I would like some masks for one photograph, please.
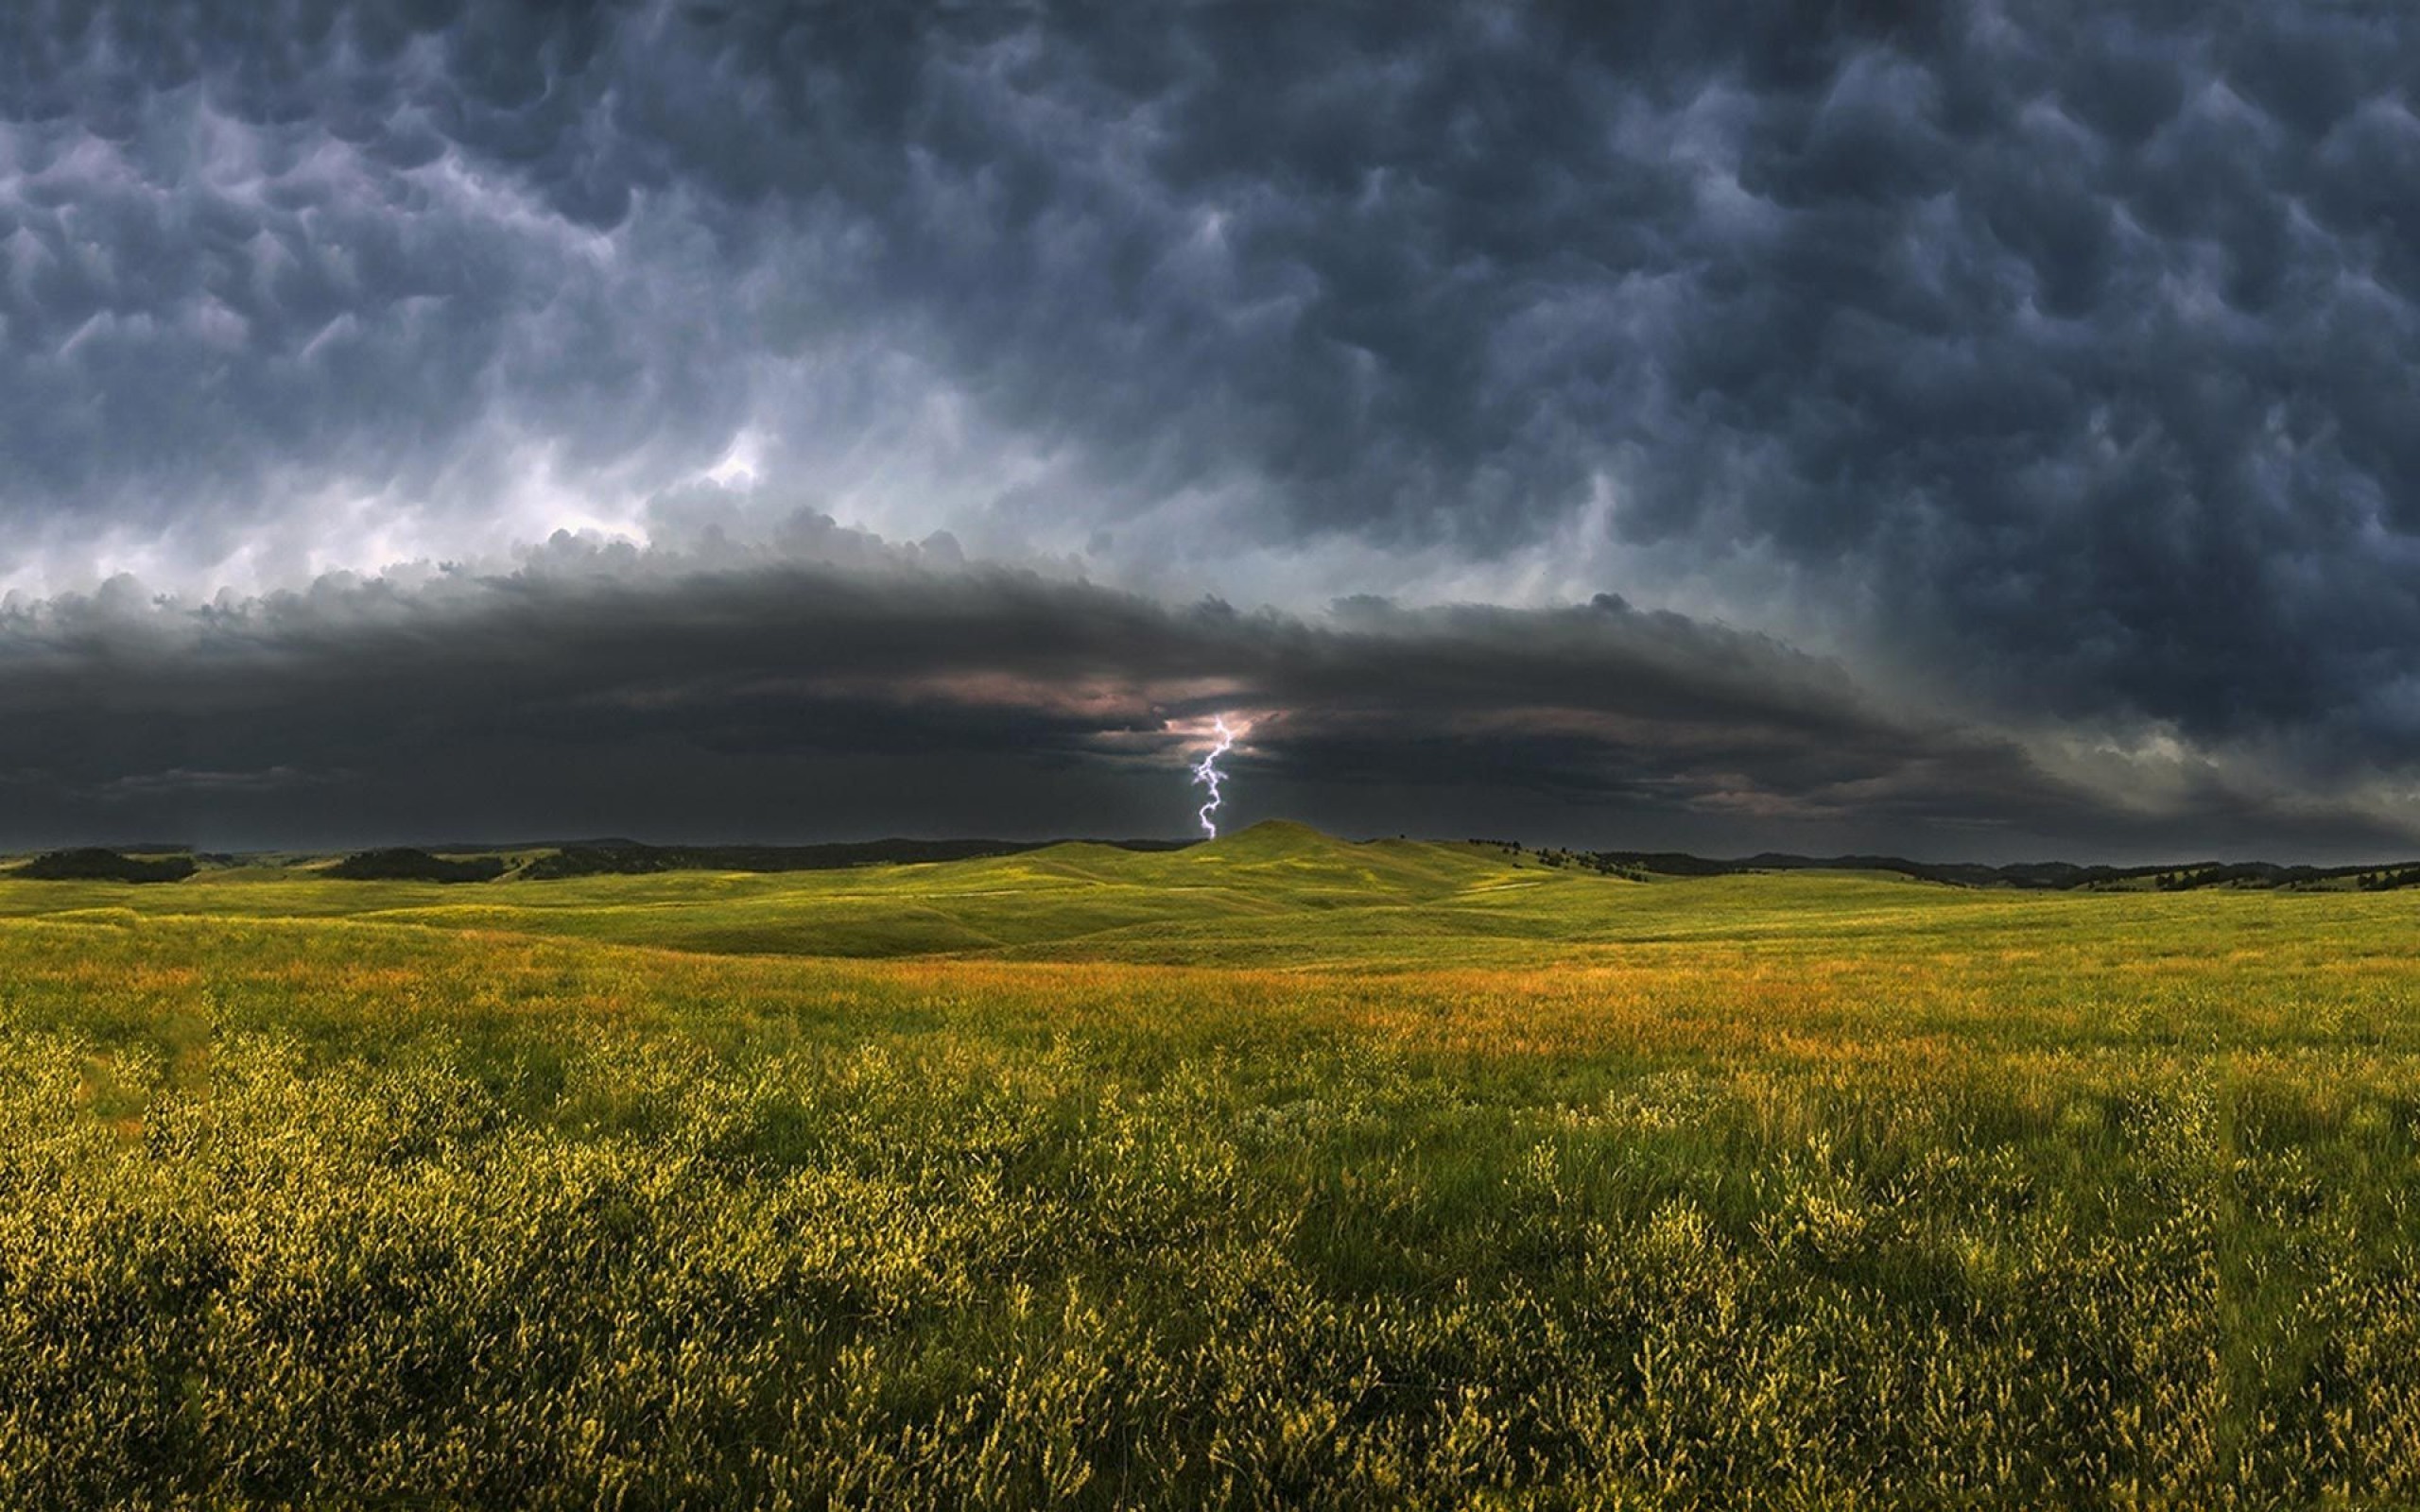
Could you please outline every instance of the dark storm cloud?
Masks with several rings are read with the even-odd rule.
[[[1309,618],[1206,601],[1183,608],[1077,581],[952,564],[935,548],[893,547],[859,537],[834,541],[853,562],[700,558],[559,541],[509,576],[425,571],[412,580],[327,578],[300,593],[181,607],[119,579],[94,594],[9,605],[0,629],[0,839],[20,845],[170,835],[232,846],[632,832],[650,837],[807,837],[890,833],[1181,833],[1189,819],[1185,736],[1219,711],[1251,722],[1231,796],[1245,816],[1285,814],[1347,829],[1705,844],[1859,838],[1931,850],[1999,853],[2087,838],[2097,851],[2193,835],[2272,841],[2304,820],[2205,776],[2150,809],[2047,770],[2014,738],[1893,714],[1836,667],[1754,636],[1605,599],[1579,609],[1407,609],[1361,600]],[[2378,843],[2378,826],[2345,809],[2297,842]]]
[[[1628,549],[1706,586],[1708,613],[1754,624],[1759,583],[1787,583],[1875,684],[1939,689],[2009,725],[2148,726],[2200,747],[2255,747],[2316,801],[2420,757],[2420,27],[2394,6],[978,7],[298,4],[255,7],[15,6],[0,27],[0,512],[12,549],[140,546],[169,566],[248,553],[299,581],[346,531],[441,556],[540,471],[559,496],[660,497],[651,524],[678,534],[682,481],[753,430],[779,470],[895,480],[945,455],[966,483],[948,498],[890,500],[893,517],[1003,550],[1073,531],[1109,575],[1340,543],[1441,576],[1562,548],[1641,603],[1666,594],[1616,573]],[[1357,742],[1342,716],[1321,737],[1334,767],[1440,771],[1495,749],[1470,730]],[[1463,610],[1409,637],[1443,683],[1480,647],[1566,624]],[[1536,738],[1524,768],[1602,783],[1598,732]],[[503,648],[483,676],[563,720],[583,714]],[[1795,735],[1801,796],[1824,782],[1830,732]],[[1743,807],[1778,768],[1713,742],[1702,759],[1754,768]],[[869,685],[889,666],[881,634],[852,650]],[[1982,761],[1978,812],[2014,801]],[[365,492],[382,502],[351,526],[326,511]],[[867,705],[864,750],[895,740]],[[546,500],[511,507],[543,534]],[[836,713],[811,738],[857,739]],[[543,593],[520,612],[577,614]]]

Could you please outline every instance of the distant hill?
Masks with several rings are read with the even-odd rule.
[[[338,879],[469,883],[705,871],[783,873],[1003,859],[1050,852],[1059,866],[1081,865],[1081,855],[1163,857],[1182,865],[1163,875],[1179,882],[1201,868],[1224,878],[1264,869],[1292,885],[1346,892],[1384,882],[1420,888],[1460,865],[1444,858],[1470,851],[1492,852],[1516,864],[1643,880],[1805,871],[1883,873],[1950,886],[2052,891],[2173,891],[2207,888],[2371,891],[2420,886],[2420,861],[2334,867],[2208,860],[2126,867],[2047,861],[1999,865],[1919,861],[1881,854],[1806,855],[1770,851],[1728,859],[1674,851],[1532,848],[1512,840],[1477,839],[1448,846],[1399,839],[1350,843],[1297,822],[1269,819],[1212,841],[1150,839],[1097,840],[887,839],[800,845],[657,845],[624,838],[384,848],[352,853],[316,871]],[[238,857],[199,854],[180,848],[121,846],[54,850],[4,873],[32,880],[172,882],[206,867],[248,864]],[[290,866],[305,857],[251,857],[251,865]]]
[[[657,846],[630,842],[565,845],[534,859],[519,873],[525,880],[685,870],[712,870],[770,873],[847,868],[873,865],[927,864],[1026,853],[1063,843],[1103,844],[1119,850],[1144,851],[1182,849],[1186,842],[1142,840],[1074,842],[973,839],[937,840],[893,839],[787,846]]]
[[[106,881],[129,883],[176,883],[193,875],[199,868],[189,854],[130,855],[112,849],[83,848],[45,852],[20,866],[13,874],[22,878],[51,881]]]
[[[2207,861],[2121,868],[2045,861],[1996,866],[1967,863],[1929,863],[1879,855],[1806,856],[1771,851],[1736,859],[1709,859],[1680,852],[1609,850],[1545,850],[1537,853],[1549,864],[1612,871],[1693,877],[1810,869],[1887,872],[1951,885],[2060,890],[2096,889],[2182,890],[2217,886],[2246,888],[2342,888],[2382,890],[2420,885],[2420,862],[2327,868],[2253,862],[2226,863]]]
[[[1913,931],[2031,939],[2045,929],[2133,929],[2137,938],[2192,930],[2204,948],[2229,948],[2238,929],[2274,919],[2280,903],[2304,901],[2351,919],[2398,919],[2396,894],[2364,892],[2404,881],[2420,867],[2339,872],[2202,865],[2168,868],[1946,868],[1875,856],[1707,858],[1534,850],[1506,841],[1346,840],[1297,824],[1270,821],[1191,845],[1140,850],[1077,841],[925,865],[865,865],[935,855],[930,841],[906,849],[587,846],[540,850],[394,848],[342,859],[282,853],[226,868],[203,858],[51,857],[34,874],[166,879],[189,861],[199,869],[177,888],[0,881],[0,913],[128,916],[248,919],[358,917],[377,923],[557,936],[711,954],[1128,962],[1190,966],[1536,968],[1547,961],[1617,961],[1626,950],[1713,937],[1746,910],[1782,939],[1866,939],[1876,917],[1904,918]],[[520,880],[567,849],[571,867],[648,866],[664,869],[530,885]],[[785,862],[784,874],[746,874],[749,862]],[[1695,882],[1642,863],[1712,873]],[[2190,901],[2147,895],[2199,886]],[[2323,889],[2287,900],[2269,886]]]
[[[903,838],[804,845],[655,845],[613,837],[597,840],[506,846],[459,845],[429,849],[391,848],[351,854],[327,870],[329,875],[353,880],[488,881],[509,874],[517,880],[545,880],[604,875],[635,875],[699,870],[770,873],[838,869],[877,865],[925,864],[1019,854],[1072,843],[1101,845],[1127,851],[1179,850],[1193,842],[1148,840],[1066,842],[980,839],[919,840]]]

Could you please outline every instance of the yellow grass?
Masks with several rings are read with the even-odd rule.
[[[1527,870],[1454,848],[1331,855],[1288,843],[1206,865],[1089,856],[816,878],[640,879],[440,889],[229,876],[147,889],[0,885],[0,1505],[2410,1505],[2420,1502],[2420,977],[2410,894],[2007,896],[1855,878],[1770,877],[1649,885]],[[908,902],[959,945],[923,954],[881,913]]]

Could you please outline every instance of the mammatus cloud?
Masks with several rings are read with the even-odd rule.
[[[2410,840],[2351,796],[2322,803],[2261,785],[2257,766],[2193,757],[2050,748],[2014,731],[1955,726],[1892,708],[1841,669],[1770,640],[1611,599],[1549,610],[1347,601],[1307,616],[1204,600],[1182,607],[1074,579],[959,562],[937,547],[897,547],[834,529],[828,558],[681,554],[560,540],[510,574],[325,578],[300,592],[183,607],[117,579],[94,594],[11,604],[0,626],[0,831],[24,843],[173,835],[231,847],[637,832],[646,838],[806,838],[898,833],[1183,834],[1193,823],[1190,764],[1203,720],[1229,712],[1251,732],[1231,755],[1230,821],[1282,813],[1351,831],[1543,835],[1604,844],[1888,844],[1933,854],[2020,855],[2088,842],[2098,853],[2290,843],[2300,852],[2392,849]]]
[[[2057,827],[2069,786],[2240,828],[2351,811],[2392,828],[2420,772],[2420,22],[2389,6],[1339,8],[1092,10],[637,4],[572,8],[298,3],[216,9],[35,2],[0,19],[0,579],[39,599],[130,571],[197,601],[415,559],[490,563],[567,526],[672,549],[791,552],[781,532],[822,516],[991,560],[1066,564],[1164,603],[1269,603],[1324,657],[1363,636],[1428,663],[1365,683],[1412,701],[1510,634],[1589,663],[1566,626],[1685,622],[1853,679],[1865,702],[2015,741],[2015,769],[1966,751],[1920,782],[1851,737],[1809,730],[1784,804],[1769,760],[1713,788],[1733,754],[1660,703],[1623,779],[1605,729],[1498,713],[1355,744],[1353,682],[1290,736],[1289,759],[1421,782],[1461,761],[1535,773],[1525,791],[1672,801],[1690,812],[1928,823],[1965,772],[1976,822]],[[342,614],[432,613],[461,587],[346,589]],[[883,691],[806,738],[892,749]],[[211,634],[251,635],[316,593],[228,609]],[[1156,667],[1068,654],[1099,687],[1155,687]],[[1382,631],[1322,606],[1360,592],[1402,604]],[[873,688],[888,665],[874,647],[821,674]],[[264,747],[255,765],[173,761],[162,772],[302,770]],[[495,602],[577,617],[579,599],[524,587]]]

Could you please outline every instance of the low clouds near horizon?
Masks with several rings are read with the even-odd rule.
[[[1170,728],[1230,698],[1266,711],[1235,796],[1341,827],[1662,846],[2382,855],[2420,834],[2420,23],[2393,6],[1083,8],[299,3],[223,9],[32,3],[0,19],[0,842],[173,833],[236,843],[601,830],[692,835],[1156,831],[1185,797]]]
[[[1349,833],[1503,836],[1614,847],[1884,849],[2001,859],[2054,853],[2375,852],[2381,818],[2359,795],[2316,803],[2251,764],[2214,764],[2169,744],[2135,748],[1951,722],[1887,702],[1837,664],[1756,635],[1602,596],[1585,605],[1536,609],[1344,600],[1306,615],[1204,599],[1181,605],[1065,576],[967,562],[943,545],[897,546],[809,518],[787,555],[719,544],[686,552],[560,538],[502,575],[429,568],[390,577],[327,576],[300,591],[185,606],[117,578],[97,592],[0,607],[0,822],[29,843],[170,836],[238,849],[475,838],[809,839],[892,834],[1182,836],[1192,825],[1185,765],[1218,713],[1242,730],[1225,817],[1304,816]]]

